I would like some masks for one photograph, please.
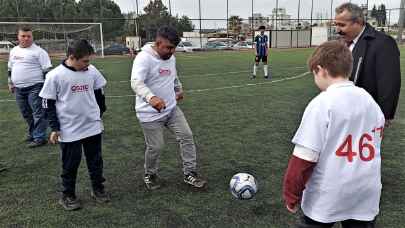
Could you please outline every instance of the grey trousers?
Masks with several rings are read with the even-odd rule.
[[[145,174],[157,174],[159,167],[159,159],[160,153],[164,146],[164,136],[163,132],[166,127],[168,129],[175,134],[177,142],[179,143],[182,161],[183,161],[183,172],[185,175],[191,172],[196,172],[196,168],[197,164],[196,159],[196,149],[191,130],[183,113],[179,107],[175,107],[170,114],[158,120],[151,122],[140,122],[143,131],[146,145],[144,166],[145,170]]]

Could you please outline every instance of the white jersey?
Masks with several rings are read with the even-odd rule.
[[[8,65],[8,70],[11,71],[11,78],[12,82],[16,87],[21,88],[31,86],[35,84],[44,82],[44,71],[45,71],[52,67],[50,58],[45,50],[33,43],[30,47],[24,48],[17,46],[13,48],[10,52],[9,60]]]
[[[151,122],[159,119],[167,115],[176,107],[177,103],[175,98],[176,96],[174,88],[175,88],[175,81],[177,78],[176,61],[174,56],[167,60],[162,60],[153,49],[151,46],[146,46],[137,56],[134,61],[132,70],[131,81],[143,81],[144,84],[150,95],[160,97],[166,104],[166,108],[160,111],[160,113],[149,104],[146,98],[141,96],[141,94],[137,93],[135,111],[136,109],[137,116],[140,122]]]
[[[56,111],[60,126],[60,137],[59,141],[64,142],[70,142],[96,135],[101,133],[103,129],[102,121],[100,117],[100,110],[95,97],[94,90],[102,88],[106,85],[106,80],[98,70],[94,66],[90,65],[86,71],[75,71],[63,64],[62,64],[57,67],[48,73],[43,87],[39,95],[41,98],[56,100]]]
[[[309,149],[319,154],[319,158],[311,176],[306,185],[303,195],[301,206],[305,215],[316,221],[326,223],[352,219],[366,221],[372,221],[379,212],[379,203],[381,191],[380,164],[381,160],[380,149],[383,128],[385,120],[382,111],[373,99],[364,89],[357,87],[351,82],[344,82],[331,85],[310,102],[305,111],[300,125],[292,141],[296,145]]]

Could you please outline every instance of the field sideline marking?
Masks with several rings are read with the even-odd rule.
[[[289,77],[281,79],[264,82],[258,83],[251,83],[240,85],[227,86],[214,88],[200,89],[186,90],[183,92],[188,93],[195,93],[211,91],[224,90],[228,89],[241,88],[252,86],[256,86],[260,85],[271,84],[286,81],[292,80],[296,79],[301,78],[309,74],[310,74],[310,72],[306,72],[295,76]],[[132,94],[130,95],[114,95],[106,96],[106,98],[119,98],[130,97],[134,97],[137,95]],[[3,99],[5,100],[0,100],[0,103],[11,102],[15,102],[15,100],[9,99]]]
[[[181,73],[179,78],[182,79],[194,78],[198,76],[198,77],[203,76],[214,76],[230,74],[247,73],[252,72],[249,70],[245,71],[239,71],[229,72],[217,73],[199,74],[193,74],[186,76],[181,76]],[[110,81],[107,83],[126,83],[131,81],[129,80],[124,80],[120,81]],[[292,69],[302,69],[307,67],[303,66],[301,67],[295,67]]]
[[[309,74],[310,74],[310,72],[306,72],[296,76],[280,79],[266,82],[256,83],[251,83],[240,85],[229,86],[214,88],[201,89],[187,90],[183,91],[186,93],[195,93],[211,91],[223,90],[237,88],[242,88],[251,86],[255,86],[267,84],[271,84],[285,81],[292,80],[296,79],[301,78]],[[106,96],[106,98],[117,98],[130,97],[134,97],[137,95],[132,94],[130,95],[116,95]]]

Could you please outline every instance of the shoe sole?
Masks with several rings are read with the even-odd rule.
[[[196,188],[204,188],[207,184],[207,183],[205,180],[201,186],[197,186],[192,184],[193,183],[187,182],[185,179],[184,182],[185,183],[189,186]]]
[[[68,207],[61,201],[63,200],[59,200],[58,203],[67,211],[72,211],[76,210],[81,209],[81,205],[79,205],[75,207]]]
[[[145,188],[148,190],[156,190],[160,188],[162,186],[160,185],[154,186],[152,187],[145,183]]]

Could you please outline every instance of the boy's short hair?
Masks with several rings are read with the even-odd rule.
[[[157,32],[156,38],[160,37],[165,39],[170,40],[168,41],[176,46],[179,44],[180,40],[180,38],[177,32],[173,27],[165,26],[160,28],[159,29]]]
[[[93,47],[89,44],[87,40],[82,39],[80,40],[76,40],[71,43],[68,48],[67,53],[67,57],[71,56],[71,55],[76,59],[80,59],[86,56],[89,56],[94,54],[95,53]]]
[[[261,29],[265,30],[265,25],[264,27],[263,25],[259,27],[259,30],[263,30]]]
[[[317,47],[311,56],[308,61],[308,67],[310,72],[318,72],[318,65],[328,70],[329,74],[333,77],[342,76],[346,78],[350,77],[352,70],[353,59],[352,54],[348,47],[341,41],[329,41],[324,43]]]

